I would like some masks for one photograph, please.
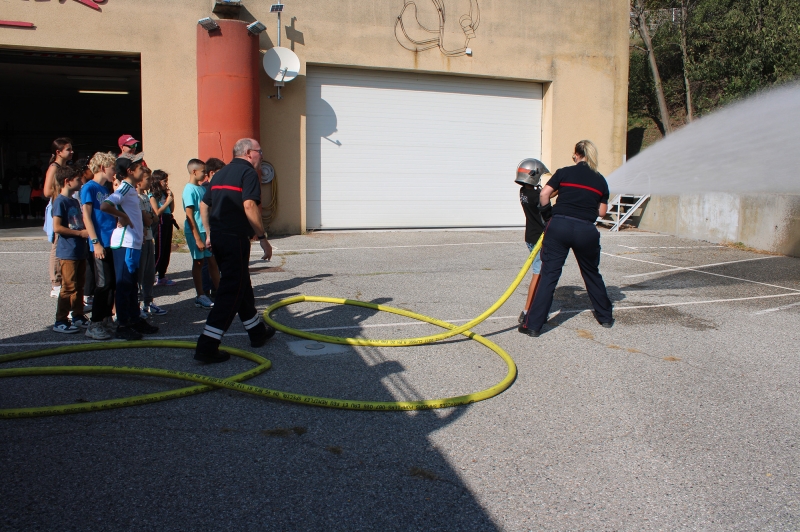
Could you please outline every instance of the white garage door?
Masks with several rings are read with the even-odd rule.
[[[399,228],[520,226],[525,224],[514,181],[516,165],[524,158],[541,156],[542,85],[538,84],[459,77],[317,67],[309,67],[307,82],[307,228],[312,229]]]

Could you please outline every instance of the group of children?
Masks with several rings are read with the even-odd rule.
[[[153,215],[141,207],[150,204],[147,192],[150,187],[151,172],[142,161],[129,161],[123,174],[115,174],[117,157],[109,153],[97,153],[88,164],[93,179],[84,183],[82,173],[69,165],[55,168],[55,184],[60,193],[52,203],[52,228],[55,235],[56,257],[60,265],[61,280],[54,331],[64,333],[76,333],[85,328],[87,337],[97,340],[109,340],[113,337],[125,340],[139,340],[143,335],[157,332],[158,328],[143,319],[149,314],[161,315],[167,312],[153,303],[152,288],[154,277],[154,263],[142,249],[152,251],[151,234],[146,234],[153,222]],[[88,268],[93,275],[94,289],[90,321],[85,315],[84,287]],[[139,307],[138,296],[141,287],[144,308]],[[116,184],[112,193],[106,184],[113,180]],[[115,310],[117,320],[112,319]]]
[[[159,328],[146,321],[149,316],[167,314],[153,301],[153,287],[176,284],[165,277],[172,245],[174,197],[167,184],[169,176],[161,170],[151,171],[140,156],[130,155],[123,151],[119,157],[109,153],[96,153],[84,168],[62,164],[53,164],[53,188],[59,192],[50,205],[56,267],[60,274],[60,288],[53,290],[58,300],[54,331],[62,333],[77,333],[84,329],[87,337],[96,340],[140,340],[142,335],[156,333]],[[225,165],[222,161],[213,158],[206,163],[193,158],[189,164],[190,182],[183,191],[182,199],[187,218],[183,231],[193,260],[192,275],[197,294],[195,306],[207,309],[214,307],[209,295],[219,284],[219,271],[208,246],[200,209],[208,178]],[[94,296],[89,300],[84,297],[84,286],[90,286]],[[91,320],[85,316],[91,311]]]

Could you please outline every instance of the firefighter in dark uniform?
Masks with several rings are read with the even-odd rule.
[[[569,251],[572,251],[578,263],[597,320],[603,327],[610,328],[614,322],[611,303],[598,268],[601,250],[599,232],[594,225],[598,216],[605,216],[609,197],[608,185],[605,179],[597,170],[597,150],[592,142],[585,140],[576,144],[573,156],[574,166],[559,169],[541,191],[539,209],[545,219],[549,219],[545,232],[541,254],[542,258],[541,278],[530,310],[517,331],[530,336],[539,336],[541,329],[546,321],[553,301],[553,295]],[[550,200],[557,192],[558,200],[554,207],[550,205]]]
[[[228,354],[218,351],[222,338],[237,313],[248,333],[252,347],[262,347],[275,333],[275,329],[266,325],[257,311],[249,271],[251,239],[256,236],[264,253],[263,259],[269,260],[273,253],[264,231],[260,209],[261,190],[259,177],[255,169],[261,164],[262,152],[259,143],[253,139],[241,139],[234,145],[232,162],[215,173],[202,201],[200,210],[207,232],[206,245],[211,247],[220,271],[220,283],[214,306],[208,316],[204,331],[198,340],[194,358],[205,363],[224,362],[230,358]]]

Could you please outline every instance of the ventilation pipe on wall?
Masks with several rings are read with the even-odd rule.
[[[241,138],[253,138],[260,141],[260,109],[259,76],[260,58],[258,40],[248,29],[247,23],[236,20],[215,20],[219,28],[208,31],[201,25],[197,25],[198,124],[199,128],[198,153],[202,161],[215,156],[226,162],[231,162],[233,145]]]

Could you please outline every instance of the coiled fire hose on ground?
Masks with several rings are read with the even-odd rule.
[[[122,398],[54,406],[0,409],[0,418],[19,418],[81,413],[145,404],[192,395],[220,388],[224,388],[277,400],[322,407],[367,411],[400,411],[444,408],[469,404],[491,398],[501,393],[512,385],[517,375],[516,365],[510,355],[498,345],[470,330],[488,318],[502,306],[515,291],[525,276],[542,244],[541,237],[515,279],[502,296],[490,307],[476,318],[460,326],[402,309],[354,300],[303,295],[282,300],[264,310],[264,320],[276,329],[293,336],[323,342],[356,346],[397,347],[429,344],[459,335],[463,335],[487,347],[499,356],[507,365],[507,375],[498,383],[481,391],[460,396],[439,399],[408,401],[376,401],[324,398],[275,390],[249,385],[243,382],[269,370],[272,362],[260,355],[243,350],[222,346],[221,350],[258,364],[248,371],[225,378],[218,378],[182,371],[130,366],[43,366],[0,369],[0,378],[40,376],[135,375],[175,379],[196,383],[195,385],[178,389]],[[279,308],[302,302],[313,302],[352,305],[395,314],[428,323],[446,329],[443,333],[423,337],[389,340],[335,337],[297,330],[278,323],[270,315]],[[147,341],[90,343],[0,355],[0,363],[81,352],[124,349],[160,348],[194,349],[196,344],[188,342],[151,340]]]

